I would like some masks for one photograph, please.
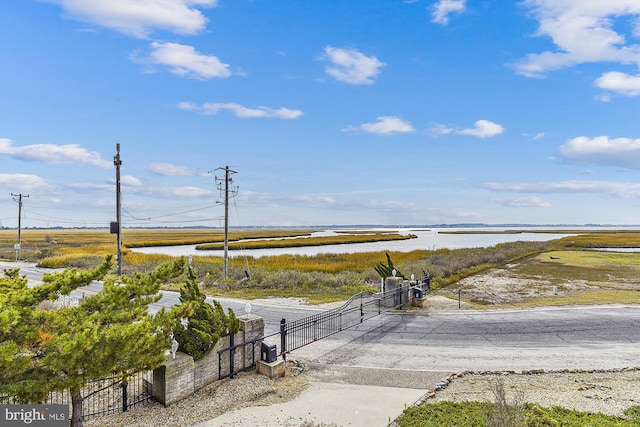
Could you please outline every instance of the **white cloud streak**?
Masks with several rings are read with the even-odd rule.
[[[152,163],[148,168],[149,171],[155,174],[165,176],[193,176],[198,174],[189,168],[175,165],[167,163]]]
[[[148,56],[144,57],[139,57],[137,52],[133,53],[130,57],[132,61],[137,63],[166,66],[171,73],[184,77],[201,80],[208,80],[214,78],[228,78],[231,74],[228,64],[224,64],[215,56],[202,54],[196,50],[191,46],[168,42],[164,43],[158,42],[152,42],[150,46],[151,50]]]
[[[613,62],[640,65],[640,44],[629,44],[624,36],[614,29],[614,20],[623,17],[637,17],[640,13],[640,2],[632,0],[525,0],[524,5],[530,9],[534,18],[538,20],[539,26],[536,36],[549,36],[558,50],[530,54],[525,58],[513,65],[517,73],[529,77],[544,77],[547,72],[589,62]]]
[[[449,22],[449,15],[453,13],[459,14],[464,12],[466,8],[466,0],[441,0],[434,5],[434,9],[432,15],[432,22],[444,25],[447,25]]]
[[[177,187],[162,187],[144,186],[131,189],[131,192],[148,196],[167,198],[172,197],[190,198],[191,197],[204,197],[202,196],[210,197],[216,194],[212,191],[198,187],[189,186]]]
[[[527,208],[536,207],[550,207],[553,205],[551,203],[540,198],[535,196],[528,197],[523,197],[503,198],[505,199],[499,198],[493,199],[494,202],[507,207],[523,207]]]
[[[481,187],[489,190],[522,193],[539,193],[543,194],[566,193],[581,193],[604,194],[611,196],[626,198],[640,198],[640,183],[630,182],[587,181],[571,180],[566,181],[534,183],[503,183],[489,182],[481,184]]]
[[[51,189],[51,187],[45,179],[36,175],[28,174],[4,174],[0,173],[0,187],[4,187],[12,192],[17,191],[23,191],[27,192],[36,191],[47,191]]]
[[[245,107],[236,103],[205,103],[200,106],[190,102],[181,102],[176,105],[180,109],[197,111],[202,114],[209,115],[214,115],[223,110],[231,111],[236,117],[243,118],[265,118],[288,119],[296,119],[303,115],[302,111],[283,107],[279,108],[273,108],[264,106],[260,106],[253,108]]]
[[[380,61],[374,56],[367,56],[355,49],[344,49],[328,46],[324,50],[326,59],[331,63],[325,67],[325,72],[339,81],[356,85],[372,84],[375,78],[386,64]]]
[[[636,75],[631,75],[620,72],[609,72],[604,74],[595,81],[595,85],[599,88],[619,93],[626,96],[640,96],[640,74]]]
[[[341,130],[344,132],[357,131],[383,135],[390,135],[400,133],[411,133],[415,131],[410,122],[404,121],[398,117],[392,116],[382,116],[377,118],[377,122],[371,123],[366,123],[362,124],[356,128],[350,126]]]
[[[127,186],[138,187],[143,185],[141,181],[137,178],[131,175],[123,175],[121,178],[121,184]]]
[[[138,38],[146,38],[156,30],[164,30],[185,35],[197,34],[205,28],[208,19],[196,7],[214,7],[218,4],[216,0],[75,0],[44,0],[61,6],[70,18],[107,28]]]
[[[40,162],[47,164],[78,164],[105,169],[112,167],[112,163],[101,158],[100,154],[96,152],[87,150],[76,144],[59,145],[49,144],[37,144],[18,147],[13,147],[13,141],[5,138],[0,138],[0,155],[6,155],[19,160]]]
[[[566,143],[559,147],[559,152],[563,158],[569,161],[580,163],[589,163],[606,165],[636,169],[640,169],[640,138],[636,139],[626,138],[616,138],[612,139],[606,136],[602,136],[591,138],[581,136],[570,140]]]
[[[486,138],[495,136],[504,133],[504,127],[500,125],[487,120],[479,120],[475,122],[475,127],[470,129],[465,129],[456,131],[457,134],[462,135],[468,135],[477,137],[482,138]]]
[[[452,134],[474,136],[480,138],[489,138],[504,133],[505,130],[503,126],[487,120],[477,120],[475,124],[474,128],[462,129],[457,129],[440,124],[433,124],[431,128],[428,131],[431,136],[436,137]]]

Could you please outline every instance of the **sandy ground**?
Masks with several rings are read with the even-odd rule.
[[[454,292],[461,291],[463,299],[481,300],[491,304],[500,304],[518,301],[533,297],[546,297],[556,295],[560,296],[591,288],[584,280],[573,280],[564,282],[561,287],[554,287],[549,281],[541,278],[537,279],[524,279],[516,276],[511,270],[516,264],[507,264],[505,268],[493,269],[481,274],[470,276],[459,281],[443,292]]]

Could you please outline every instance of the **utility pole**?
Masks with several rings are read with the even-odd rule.
[[[218,185],[218,190],[224,193],[225,218],[224,227],[224,257],[223,276],[225,279],[228,275],[228,229],[229,223],[228,218],[229,196],[230,190],[233,196],[237,195],[238,187],[229,188],[233,181],[230,175],[238,172],[231,170],[226,166],[223,168],[217,168],[216,170],[225,170],[225,179],[221,179],[215,178],[216,181],[222,181]],[[224,187],[222,187],[222,182],[224,182]]]
[[[18,262],[20,257],[21,251],[21,225],[22,197],[29,197],[29,195],[24,195],[20,193],[16,194],[11,193],[11,195],[18,203],[19,208],[18,215],[18,242],[15,246],[16,254],[16,262]]]
[[[121,195],[120,172],[120,167],[122,163],[120,159],[120,145],[119,142],[116,146],[116,154],[114,157],[114,165],[116,168],[116,220],[115,231],[112,223],[111,232],[117,234],[116,262],[116,274],[120,277],[122,269],[122,253],[121,249],[122,243],[122,237],[121,233],[122,229],[121,224]]]

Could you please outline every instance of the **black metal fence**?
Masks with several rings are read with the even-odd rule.
[[[276,333],[260,337],[235,345],[224,348],[218,351],[218,379],[233,378],[237,373],[249,370],[256,367],[257,360],[260,356],[255,355],[260,353],[256,351],[265,339],[278,335],[277,331]]]
[[[95,416],[122,411],[126,411],[130,408],[145,401],[152,399],[152,386],[153,376],[152,371],[135,373],[123,382],[119,376],[109,377],[91,381],[80,391],[83,398],[82,405],[82,418],[87,419]],[[71,412],[71,397],[68,390],[50,392],[45,403],[68,405]],[[14,396],[0,396],[0,404],[11,404],[18,403]]]
[[[256,366],[256,346],[260,346],[265,339],[280,335],[280,350],[278,354],[284,358],[292,351],[355,326],[383,313],[406,304],[415,296],[422,296],[424,291],[430,290],[430,276],[425,270],[425,276],[416,281],[411,285],[403,285],[385,292],[375,293],[365,291],[352,297],[340,307],[326,311],[291,322],[282,319],[279,332],[227,347],[218,351],[219,379],[232,378],[239,372],[251,369]],[[242,353],[239,358],[238,352]]]
[[[382,293],[363,292],[352,297],[343,306],[291,322],[282,319],[280,326],[280,354],[285,358],[287,353],[319,340],[355,326],[367,320],[385,312],[403,305],[410,301],[410,293],[419,287],[402,286],[393,290]]]

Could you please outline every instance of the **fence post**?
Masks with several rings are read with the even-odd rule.
[[[286,319],[282,317],[280,324],[281,349],[283,360],[286,360],[286,337],[287,333],[286,328]]]
[[[128,383],[126,379],[122,382],[121,388],[122,386],[122,411],[125,412],[128,410],[128,398],[127,394],[128,388]]]
[[[231,348],[229,352],[230,354],[230,379],[233,379],[235,375],[234,369],[235,361],[235,348],[233,348],[235,344],[234,335],[236,334],[230,333],[230,346]]]

